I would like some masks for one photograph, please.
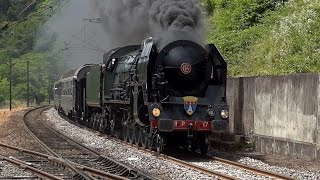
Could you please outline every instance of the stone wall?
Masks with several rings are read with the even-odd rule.
[[[310,159],[320,159],[320,74],[297,74],[299,75],[254,77],[246,78],[234,78],[228,79],[227,96],[230,109],[230,132],[237,134],[242,134],[255,140],[256,150],[268,154],[281,154]]]

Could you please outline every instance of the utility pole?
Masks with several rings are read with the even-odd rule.
[[[9,87],[9,102],[10,112],[12,109],[12,61],[11,56],[10,54],[9,61],[10,61],[9,68],[9,80],[10,78],[9,82],[10,80]]]
[[[48,90],[48,94],[49,98],[48,96],[49,106],[51,102],[50,101],[51,95],[50,97],[51,93],[51,89],[50,91],[51,85],[50,77],[51,78],[49,73],[48,83],[49,85]],[[50,71],[49,72],[50,74]]]
[[[29,83],[30,85],[29,80],[29,59],[27,62],[27,107],[29,107],[29,96],[30,98],[29,93],[30,93],[29,90]]]

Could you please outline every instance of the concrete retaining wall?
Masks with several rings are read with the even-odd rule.
[[[243,78],[233,78],[228,80],[227,96],[230,109],[230,132],[237,134],[243,134],[250,137],[255,140],[256,150],[268,154],[278,154],[291,156],[308,159],[320,159],[320,74],[297,74],[299,75],[281,76],[271,76]]]

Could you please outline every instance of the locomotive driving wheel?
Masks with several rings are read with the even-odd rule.
[[[157,152],[160,154],[161,153],[164,151],[164,144],[165,146],[164,141],[164,137],[162,135],[158,134],[157,133],[156,140],[156,144],[155,142]]]
[[[135,140],[135,145],[139,147],[141,144],[141,128],[140,127],[136,127],[136,129],[135,127],[133,133],[135,137],[134,136]]]
[[[122,128],[116,129],[114,135],[115,137],[119,139],[124,140],[123,131],[124,131],[123,126]]]
[[[99,128],[98,129],[99,123],[99,117],[98,113],[96,113],[94,114],[93,123],[93,128],[94,130],[98,130]]]
[[[148,136],[149,134],[146,129],[141,129],[140,132],[141,146],[146,149],[149,147],[149,141]]]
[[[135,141],[135,136],[134,133],[135,135],[134,130],[133,128],[129,126],[128,128],[129,138],[129,143],[133,144]]]
[[[125,142],[129,142],[129,136],[130,132],[129,134],[129,129],[127,125],[123,125],[123,137]]]
[[[91,116],[91,117],[88,121],[88,126],[89,128],[93,128],[94,129],[95,115],[95,114],[94,112]]]
[[[103,119],[101,115],[102,114],[99,114],[98,119],[99,119],[98,128],[99,132],[104,133],[106,132],[106,129],[104,124]]]
[[[202,137],[201,135],[200,144],[200,150],[201,154],[205,155],[206,154],[207,154],[209,147],[209,141],[205,133]]]

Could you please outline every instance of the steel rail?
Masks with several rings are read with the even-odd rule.
[[[14,180],[17,179],[15,180],[22,179],[20,180],[34,179],[38,179],[38,177],[34,176],[17,176],[19,177],[11,176],[7,176],[3,177],[0,177],[0,180],[10,180],[8,179],[13,180]]]
[[[218,177],[222,179],[231,180],[235,180],[236,178],[217,172],[209,169],[198,166],[188,162],[177,159],[173,157],[168,156],[163,154],[160,154],[151,150],[142,148],[135,145],[121,140],[110,135],[100,133],[103,135],[108,137],[109,138],[127,145],[142,151],[150,153],[155,156],[161,157],[165,160],[169,160],[176,163],[181,165],[187,168],[196,170],[197,171],[204,173],[210,176],[214,176]],[[74,121],[69,120],[68,118],[59,113],[60,117],[64,119],[70,123],[82,128],[87,128],[87,127],[74,122]],[[98,132],[89,128],[88,130],[92,131],[93,132]]]
[[[221,158],[213,156],[209,156],[208,155],[204,156],[206,157],[213,160],[224,164],[233,166],[239,168],[241,168],[254,173],[257,173],[262,175],[271,177],[279,179],[295,180],[295,178],[289,176],[276,173],[267,170],[263,170],[250,166],[240,163],[236,162]]]
[[[0,146],[6,148],[17,151],[23,153],[32,155],[46,159],[49,161],[53,162],[56,164],[67,166],[64,159],[59,158],[45,154],[34,151],[29,150],[12,146],[6,144],[0,143]],[[86,172],[88,172],[92,174],[101,176],[114,179],[127,180],[128,180],[128,178],[124,178],[120,176],[115,175],[107,172],[102,171],[92,168],[83,165],[77,164],[79,163],[70,162],[73,166]]]
[[[182,165],[186,167],[191,168],[196,170],[207,174],[213,176],[211,175],[218,176],[220,178],[224,179],[233,180],[238,179],[231,176],[214,171],[203,167],[199,166],[196,165],[179,159],[169,156],[162,154],[159,155],[166,160],[168,160],[168,159],[174,162]]]
[[[121,163],[115,160],[108,157],[102,155],[98,152],[66,136],[51,126],[49,125],[44,121],[40,122],[47,128],[62,138],[72,143],[77,146],[90,152],[98,157],[98,159],[105,161],[105,160],[114,167],[112,170],[117,170],[117,169],[121,170],[122,173],[127,175],[130,179],[150,179],[155,180],[158,178],[155,178],[150,175],[137,170],[123,163]],[[115,175],[110,173],[104,172],[98,169],[95,169],[90,167],[84,166],[80,164],[72,162],[67,159],[65,159],[65,163],[66,163],[68,167],[72,167],[78,174],[82,174],[77,170],[81,170],[82,172],[86,172],[97,176],[101,176],[105,178],[118,179],[129,179],[125,177],[124,177],[119,174]],[[24,120],[24,124],[27,129],[38,141],[49,153],[56,157],[57,157],[64,159],[54,152],[35,135],[28,127],[25,121]],[[46,110],[49,108],[45,108],[41,111],[40,115],[41,114]],[[95,179],[94,177],[88,176],[88,179]],[[125,171],[124,171],[120,169],[125,169]],[[120,171],[117,171],[117,173],[120,173]]]
[[[52,107],[48,106],[43,106],[41,107],[37,107],[26,112],[23,117],[23,123],[25,128],[28,132],[43,148],[49,153],[55,157],[56,157],[63,158],[57,154],[53,151],[37,137],[28,127],[26,123],[27,115],[31,114],[30,113],[40,109],[42,109],[40,113],[40,114],[44,111]],[[80,171],[71,164],[70,161],[66,160],[65,161],[65,162],[68,168],[73,171],[77,174],[82,176],[85,180],[87,180],[96,179],[94,178],[89,176]]]
[[[225,179],[235,179],[235,178],[218,172],[201,167],[173,157],[163,154],[158,154],[158,153],[148,149],[145,149],[136,145],[127,142],[114,137],[106,134],[102,134],[105,136],[109,137],[109,138],[114,140],[119,141],[125,144],[143,151],[146,152],[152,153],[154,155],[168,159],[175,162],[187,167],[191,168],[204,172],[209,175],[215,175]],[[218,157],[205,155],[206,156],[200,155],[202,156],[212,160],[218,162],[231,166],[249,171],[255,174],[259,174],[264,176],[271,177],[279,179],[282,179],[295,180],[295,178],[285,175],[280,174],[266,170],[259,169],[251,166],[221,158]],[[84,126],[74,122],[65,117],[60,114],[59,115],[63,118],[73,124],[77,125],[79,127],[86,128],[88,128]],[[90,129],[92,131],[97,132],[97,131]]]
[[[164,154],[160,154],[156,152],[149,149],[145,149],[139,146],[139,148],[137,145],[126,142],[112,136],[106,134],[102,134],[116,141],[120,142],[124,144],[142,151],[145,152],[149,153],[153,155],[161,158],[164,160],[169,160],[173,162],[181,165],[187,168],[195,170],[206,174],[210,176],[214,176],[218,177],[222,179],[231,180],[233,180],[238,179],[231,176],[217,172],[194,164],[178,159]],[[84,126],[80,125],[83,127],[86,127]]]
[[[0,160],[6,161],[17,166],[33,173],[39,177],[42,178],[46,179],[59,180],[63,180],[63,179],[50,174],[46,172],[40,170],[31,166],[27,165],[27,162],[23,162],[19,160],[12,158],[8,158],[0,155]]]
[[[214,175],[212,174],[216,173],[216,175],[225,179],[237,179],[235,178],[227,175],[211,170],[187,162],[164,154],[160,154],[149,149],[145,149],[141,147],[122,140],[116,138],[106,134],[103,134],[114,140],[119,141],[127,145],[152,154],[156,156],[161,157],[165,159],[168,159],[175,162],[185,166],[187,167],[191,167],[194,169],[204,172],[209,175]],[[295,178],[289,176],[276,173],[267,170],[263,170],[253,167],[240,163],[221,158],[218,157],[205,155],[205,156],[198,153],[196,154],[199,155],[208,159],[228,165],[233,166],[237,168],[241,168],[245,170],[249,171],[253,173],[258,174],[265,176],[281,179],[295,180]]]
[[[149,179],[157,180],[159,179],[151,176],[151,175],[144,173],[140,171],[135,170],[131,167],[129,166],[112,159],[109,158],[103,155],[97,151],[90,148],[86,146],[85,146],[81,143],[80,143],[73,139],[66,136],[60,132],[56,129],[51,126],[49,126],[45,121],[44,123],[45,125],[53,131],[69,140],[69,141],[73,142],[79,146],[83,148],[84,148],[90,152],[91,152],[103,158],[107,159],[115,164],[122,166],[130,171],[130,173],[143,176]],[[60,117],[64,119],[70,123],[71,123],[79,127],[86,128],[88,128],[87,127],[77,124],[79,123],[74,123],[76,122],[70,120],[66,117],[59,113]],[[87,129],[93,132],[97,132],[91,129]],[[113,137],[109,136],[112,138],[115,138]],[[105,135],[107,134],[102,134]]]
[[[278,179],[291,180],[297,180],[294,178],[289,176],[276,173],[267,170],[263,170],[253,167],[240,163],[221,158],[213,156],[203,155],[202,155],[198,153],[196,154],[199,155],[208,159],[225,164],[231,166],[249,171],[255,174],[259,174],[265,176],[274,178]],[[143,148],[127,142],[119,140],[119,139],[106,135],[107,136],[112,138],[115,140],[123,142],[125,144],[143,151],[151,153],[156,156],[161,157],[165,159],[168,159],[175,162],[185,166],[187,167],[191,167],[197,170],[204,172],[206,172],[206,174],[212,175],[217,172],[217,176],[221,177],[225,179],[238,179],[218,172],[201,167],[173,157],[164,154],[160,154],[149,149],[145,149]]]

